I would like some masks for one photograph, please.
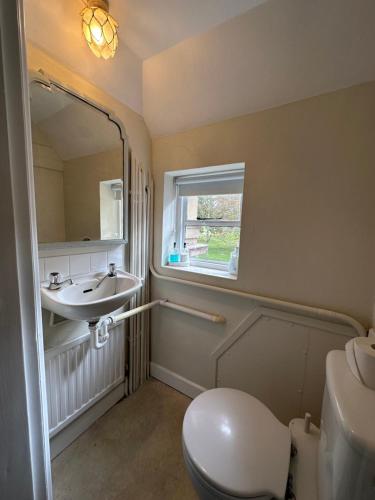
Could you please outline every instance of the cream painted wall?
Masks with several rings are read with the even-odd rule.
[[[223,278],[198,278],[202,281],[347,313],[369,325],[372,317],[372,309],[375,299],[375,218],[375,198],[373,194],[375,183],[375,81],[276,108],[153,140],[153,172],[155,183],[155,264],[163,274],[187,277],[180,270],[160,270],[163,175],[165,171],[244,161],[246,167],[238,281],[229,283]],[[189,279],[198,280],[197,276],[189,275]]]
[[[117,149],[66,161],[64,163],[64,189],[66,233],[67,241],[80,241],[83,237],[87,237],[93,240],[100,240],[101,236],[100,229],[100,182],[104,180],[117,179],[123,179],[122,149]]]
[[[64,85],[86,96],[109,110],[120,119],[124,126],[129,139],[130,146],[137,159],[143,164],[145,168],[149,168],[151,156],[151,145],[149,133],[142,116],[131,109],[102,90],[96,85],[96,81],[89,81],[83,78],[69,68],[63,65],[29,42],[27,45],[27,56],[29,69],[35,71],[42,70],[50,77],[55,79]],[[91,57],[89,51],[87,55]]]
[[[154,264],[161,274],[259,294],[348,313],[369,326],[375,297],[374,267],[375,245],[375,196],[375,81],[268,110],[153,140],[153,171],[155,186]],[[184,284],[174,283],[152,277],[152,299],[164,298],[189,307],[221,314],[226,318],[226,324],[216,324],[160,307],[152,311],[151,374],[191,396],[195,396],[204,388],[228,386],[247,391],[261,400],[285,423],[307,411],[312,413],[314,422],[318,425],[325,378],[325,357],[331,349],[342,349],[354,331],[349,327],[314,319],[301,313],[287,314],[270,308],[262,309],[256,301]],[[161,231],[164,171],[242,161],[246,164],[239,272],[239,280],[233,281],[161,268]],[[238,337],[244,323],[248,325]]]
[[[33,125],[32,128],[33,152],[34,178],[35,186],[36,208],[38,236],[39,243],[52,242],[64,242],[66,238],[65,229],[64,197],[64,186],[63,177],[64,163],[55,152],[46,136],[39,130],[37,126]]]
[[[101,240],[100,217],[100,181],[123,178],[123,168],[122,149],[111,150],[66,161],[62,161],[52,147],[47,137],[37,126],[33,125],[33,154],[38,236],[39,243],[49,243],[71,241],[80,241],[84,238],[95,240]]]

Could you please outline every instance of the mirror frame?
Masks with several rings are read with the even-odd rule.
[[[39,250],[44,250],[61,248],[80,247],[99,246],[128,244],[129,240],[129,223],[128,218],[129,214],[130,172],[130,149],[127,135],[123,124],[119,118],[110,110],[98,103],[68,86],[52,78],[46,76],[42,69],[37,72],[30,72],[29,79],[30,97],[31,99],[31,86],[36,83],[41,85],[50,89],[54,87],[68,94],[74,98],[84,103],[105,114],[109,120],[118,128],[123,147],[123,176],[124,180],[123,185],[123,239],[103,240],[75,241],[64,242],[38,243]],[[34,183],[34,171],[32,174]]]

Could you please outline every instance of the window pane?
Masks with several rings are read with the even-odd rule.
[[[185,240],[189,249],[190,257],[205,261],[212,261],[220,263],[228,263],[230,258],[231,252],[239,245],[240,235],[240,228],[215,226],[217,227],[207,226],[186,226],[185,236]]]
[[[242,194],[227,194],[223,195],[187,196],[187,220],[194,220],[217,219],[228,221],[239,221],[241,216],[241,204]]]

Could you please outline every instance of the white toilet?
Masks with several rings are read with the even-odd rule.
[[[331,351],[327,357],[326,382],[320,430],[313,425],[308,426],[303,419],[293,419],[287,427],[278,421],[267,407],[255,398],[241,391],[222,388],[206,391],[193,400],[186,412],[183,425],[183,447],[186,466],[199,497],[203,500],[268,499],[327,500],[375,500],[375,392],[361,384],[353,375],[347,363],[344,351]]]

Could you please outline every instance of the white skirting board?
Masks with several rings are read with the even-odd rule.
[[[50,439],[50,449],[51,459],[53,459],[59,454],[85,431],[100,417],[105,413],[120,400],[125,396],[125,384],[122,383],[114,389],[85,412],[73,421],[56,435]]]
[[[150,372],[151,376],[157,379],[173,388],[182,393],[193,399],[201,393],[207,390],[206,388],[195,383],[185,378],[180,375],[165,368],[155,363],[151,362],[150,365]]]

